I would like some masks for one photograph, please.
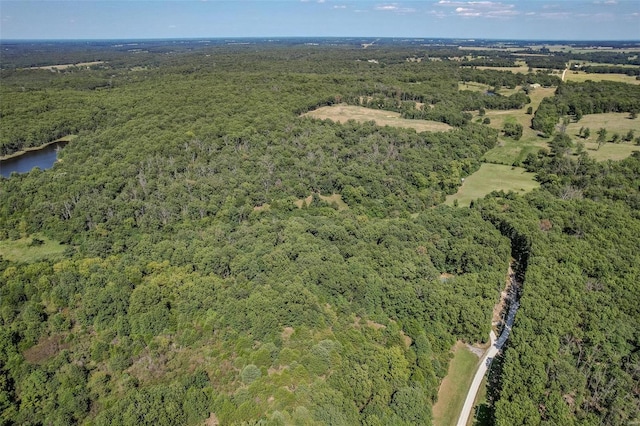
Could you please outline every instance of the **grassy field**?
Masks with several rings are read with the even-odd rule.
[[[536,153],[539,149],[547,146],[548,139],[539,137],[537,132],[530,128],[533,115],[526,114],[527,109],[530,107],[535,111],[544,97],[553,97],[555,90],[554,86],[550,88],[538,88],[530,91],[529,95],[531,103],[518,110],[508,110],[504,111],[492,110],[486,112],[486,116],[491,120],[490,126],[496,129],[503,129],[505,121],[514,120],[523,126],[523,134],[520,140],[516,141],[510,138],[499,137],[499,145],[489,151],[484,155],[483,159],[488,162],[509,165],[522,161],[531,152]],[[504,95],[509,95],[501,90],[500,93]],[[476,115],[473,120],[481,118]]]
[[[581,127],[589,128],[591,132],[591,139],[597,138],[596,133],[598,129],[603,128],[607,129],[609,137],[618,132],[622,137],[630,130],[635,130],[636,136],[640,136],[640,118],[630,119],[628,113],[604,113],[600,114],[592,114],[584,115],[579,122],[571,123],[567,126],[567,133],[573,137],[577,137]]]
[[[629,143],[622,143],[618,144],[608,143],[602,145],[600,149],[597,149],[597,142],[586,142],[585,145],[586,151],[588,155],[597,161],[603,161],[610,160],[617,161],[622,160],[630,156],[635,151],[640,151],[640,146]]]
[[[454,348],[454,358],[450,361],[448,372],[440,386],[438,394],[438,401],[433,407],[434,426],[447,426],[456,424],[464,403],[467,392],[470,386],[478,364],[480,360],[477,356],[470,351],[459,341]]]
[[[46,259],[51,259],[60,258],[66,247],[43,236],[38,235],[30,237],[14,240],[0,240],[0,255],[9,261],[30,263]],[[42,245],[29,245],[33,242],[33,237],[43,241]]]
[[[485,163],[481,165],[480,169],[466,179],[456,194],[448,196],[445,202],[448,205],[454,205],[454,201],[458,200],[458,205],[462,207],[469,206],[471,201],[482,197],[495,190],[513,191],[522,194],[540,186],[534,179],[534,174],[527,172],[522,168],[496,164]]]
[[[414,128],[417,132],[430,131],[443,131],[450,130],[452,127],[444,123],[425,120],[413,120],[401,118],[399,113],[342,104],[337,105],[322,107],[303,115],[321,119],[329,119],[336,122],[343,123],[349,120],[354,120],[358,122],[365,122],[374,121],[377,125],[408,128]]]
[[[590,73],[586,73],[582,71],[567,71],[565,75],[565,81],[583,82],[589,80],[596,82],[599,81],[610,81],[621,82],[631,84],[640,84],[640,80],[636,80],[635,76],[630,76],[622,74],[608,74]]]
[[[330,205],[334,203],[339,211],[348,209],[348,205],[343,201],[340,194],[335,193],[329,196],[318,195],[320,199],[326,202]],[[303,199],[298,199],[293,203],[299,208],[303,208],[304,205],[310,205],[313,200],[313,195],[309,195],[309,196]]]
[[[569,124],[567,128],[567,134],[571,136],[574,141],[579,141],[583,142],[589,156],[599,161],[612,160],[621,160],[629,156],[635,151],[640,151],[640,146],[632,144],[634,142],[624,142],[615,144],[611,143],[606,143],[598,150],[596,141],[598,128],[606,128],[608,141],[617,132],[622,138],[632,129],[636,137],[640,135],[640,118],[630,119],[628,113],[604,113],[602,114],[590,114],[583,116],[579,122]],[[578,137],[579,132],[582,127],[590,129],[591,135],[589,139],[585,140]]]
[[[489,91],[492,87],[486,84],[474,82],[459,82],[458,85],[458,90],[465,90],[481,92],[483,93]]]

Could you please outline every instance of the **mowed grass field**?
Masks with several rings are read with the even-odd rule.
[[[589,156],[599,161],[613,160],[616,161],[621,160],[629,156],[635,151],[640,151],[640,146],[634,144],[634,142],[606,143],[598,150],[597,143],[597,131],[601,128],[607,129],[607,140],[611,140],[613,134],[617,133],[623,138],[631,130],[635,132],[635,137],[640,136],[640,118],[630,119],[628,113],[605,113],[601,114],[590,114],[583,116],[579,122],[573,122],[568,125],[567,130],[567,134],[576,142],[583,142]],[[590,129],[591,136],[586,140],[579,137],[579,132],[582,127]]]
[[[534,180],[535,174],[527,172],[523,168],[497,164],[484,163],[477,172],[466,178],[456,194],[447,196],[445,204],[452,206],[457,199],[459,207],[468,207],[471,201],[480,198],[493,191],[513,191],[521,194],[532,190],[539,187],[539,183]]]
[[[459,82],[458,85],[458,90],[462,91],[463,90],[482,92],[482,93],[486,92],[491,89],[491,86],[490,86],[486,84],[474,82]]]
[[[509,165],[520,162],[531,152],[536,153],[539,149],[547,146],[549,139],[538,136],[538,132],[531,129],[531,120],[534,115],[525,113],[530,106],[534,113],[544,97],[553,97],[556,89],[555,87],[533,89],[529,94],[532,103],[525,105],[522,109],[514,110],[487,110],[485,116],[491,120],[490,126],[501,131],[506,121],[514,121],[523,126],[523,134],[520,140],[516,141],[510,138],[499,137],[498,145],[486,153],[483,158],[487,162]],[[506,96],[516,91],[512,90],[504,94],[502,89],[500,93]],[[483,119],[475,113],[474,120]]]
[[[55,259],[61,257],[66,247],[43,236],[38,235],[30,237],[23,238],[16,240],[0,240],[0,256],[10,261],[30,263],[46,259]],[[42,245],[29,245],[33,242],[33,237],[43,241]]]
[[[449,365],[448,372],[440,386],[438,394],[438,400],[433,407],[433,418],[435,426],[445,426],[456,425],[459,416],[478,364],[481,360],[459,341],[454,348],[454,356]]]
[[[621,82],[631,84],[640,84],[640,80],[637,80],[635,76],[630,76],[622,74],[606,74],[590,73],[586,73],[582,71],[572,71],[568,70],[565,74],[564,82],[565,81],[583,82],[589,80],[596,82],[601,81],[608,81]]]
[[[385,126],[409,128],[414,128],[417,132],[430,131],[446,131],[452,129],[452,127],[444,123],[434,121],[406,119],[401,118],[399,113],[343,104],[337,104],[339,105],[325,106],[302,115],[320,119],[328,119],[340,123],[344,123],[351,119],[357,122],[366,122],[373,121],[380,126]]]

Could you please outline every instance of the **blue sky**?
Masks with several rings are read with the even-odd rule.
[[[0,39],[77,39],[275,37],[300,36],[433,37],[520,39],[613,40],[627,39],[640,40],[640,0],[558,0],[464,1],[442,0],[406,1],[338,0],[243,0],[116,1],[112,0],[52,1],[0,0]]]

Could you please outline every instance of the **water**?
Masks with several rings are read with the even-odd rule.
[[[27,173],[35,167],[38,167],[43,170],[51,168],[57,159],[58,150],[64,147],[67,142],[57,142],[52,144],[51,144],[40,150],[28,151],[19,156],[0,161],[0,175],[9,178],[12,172],[23,173]]]

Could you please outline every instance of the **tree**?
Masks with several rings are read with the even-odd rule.
[[[620,140],[620,134],[618,133],[614,133],[611,140],[611,143],[618,143]]]
[[[570,137],[564,133],[557,133],[554,138],[549,144],[551,151],[552,155],[557,157],[561,157],[567,154],[570,149],[573,145],[573,143]]]
[[[585,128],[582,134],[582,136],[584,139],[588,139],[590,136],[590,130],[589,128]]]
[[[598,145],[598,150],[600,149],[602,145],[606,142],[607,130],[604,128],[600,128],[597,133],[598,135],[597,141]]]
[[[505,136],[513,138],[514,140],[518,140],[521,138],[523,131],[523,127],[521,124],[517,123],[510,122],[506,122],[504,125],[503,131]]]
[[[624,140],[625,142],[629,142],[633,140],[635,135],[633,129],[630,129],[626,135],[625,134]]]

